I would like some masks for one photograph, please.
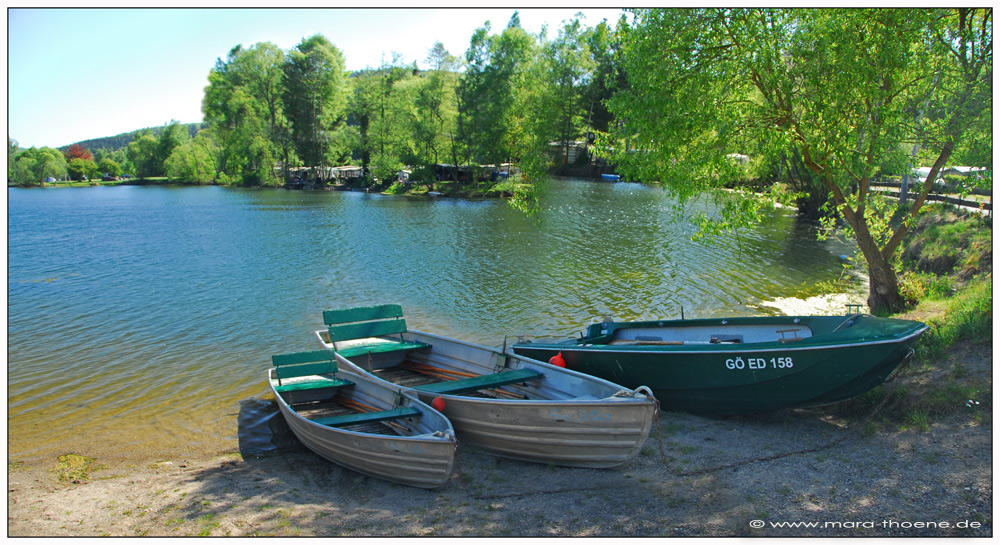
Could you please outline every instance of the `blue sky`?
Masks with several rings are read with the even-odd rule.
[[[8,136],[24,147],[59,147],[83,140],[119,134],[176,120],[183,123],[202,122],[201,101],[210,68],[234,46],[270,41],[286,51],[313,34],[322,33],[344,53],[349,70],[376,66],[396,52],[422,68],[429,49],[438,40],[454,55],[463,56],[473,32],[489,20],[495,33],[503,29],[516,9],[525,29],[536,34],[547,22],[550,37],[555,36],[562,22],[583,11],[586,26],[595,26],[605,19],[614,26],[620,10],[579,7],[544,9],[510,7],[485,9],[458,8],[440,9],[251,9],[235,8],[213,9],[40,8],[8,9]]]

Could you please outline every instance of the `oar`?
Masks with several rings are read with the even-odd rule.
[[[437,367],[426,364],[420,364],[407,361],[403,363],[399,366],[403,367],[427,374],[435,373],[442,374],[453,375],[463,377],[476,377],[481,375],[472,373]]]
[[[404,361],[400,366],[419,372],[426,375],[447,380],[455,380],[455,377],[470,377],[468,378],[482,376],[478,374],[448,369],[438,367],[425,364],[420,364],[408,361]],[[527,396],[510,392],[496,388],[491,391],[511,397],[523,399],[527,399]]]

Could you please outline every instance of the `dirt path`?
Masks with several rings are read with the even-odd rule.
[[[808,410],[792,410],[735,418],[711,418],[664,412],[640,456],[623,467],[609,470],[568,469],[501,459],[469,449],[459,449],[459,469],[445,488],[429,491],[391,484],[339,468],[302,449],[261,457],[242,457],[238,452],[207,459],[136,463],[94,471],[78,483],[59,481],[49,467],[31,467],[8,461],[8,536],[667,536],[992,536],[992,346],[963,344],[936,365],[908,373],[897,389],[900,397],[945,395],[940,409],[923,416],[887,406],[873,421],[862,422],[869,406],[861,402]]]

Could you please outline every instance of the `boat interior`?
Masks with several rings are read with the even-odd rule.
[[[419,421],[407,421],[422,414],[419,409],[407,405],[401,394],[392,391],[375,389],[363,383],[359,386],[359,381],[364,381],[363,377],[338,371],[334,351],[322,350],[276,355],[272,357],[273,368],[269,376],[275,392],[290,409],[303,418],[322,425],[371,433],[390,432],[402,435],[413,435],[418,433]]]
[[[380,378],[406,388],[413,388],[431,392],[482,398],[503,399],[529,399],[528,395],[516,392],[493,381],[491,376],[456,370],[420,362],[407,358],[394,367],[376,369],[373,374]],[[520,374],[503,381],[521,378],[519,381],[531,380],[531,375],[522,379]],[[536,373],[538,379],[542,377]],[[502,374],[514,374],[512,372]]]
[[[682,345],[705,344],[732,344],[778,342],[785,343],[799,341],[812,336],[812,329],[804,323],[774,324],[727,324],[723,323],[710,325],[670,326],[662,327],[621,327],[602,335],[585,339],[585,344],[638,345]]]
[[[295,412],[304,418],[321,423],[337,419],[353,417],[382,411],[377,408],[349,397],[349,392],[338,391],[336,395],[329,398],[299,403],[289,405]],[[342,424],[335,427],[363,433],[389,435],[410,436],[419,433],[410,426],[403,420],[388,419],[373,421],[360,421]],[[340,388],[337,390],[347,390],[347,388]]]

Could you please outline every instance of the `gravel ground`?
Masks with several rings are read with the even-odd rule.
[[[893,408],[897,396],[869,421],[854,401],[830,407],[727,418],[710,418],[678,413],[662,413],[642,453],[623,467],[607,470],[562,468],[501,459],[467,448],[459,448],[459,468],[445,488],[429,491],[397,485],[361,475],[326,462],[297,445],[267,456],[245,456],[236,451],[206,459],[160,461],[136,460],[97,469],[70,482],[56,479],[54,459],[33,466],[8,460],[8,536],[785,536],[992,536],[992,346],[960,345],[934,366],[905,374],[901,389],[908,397],[928,395],[957,375],[964,384],[981,384],[982,398],[919,418]]]

